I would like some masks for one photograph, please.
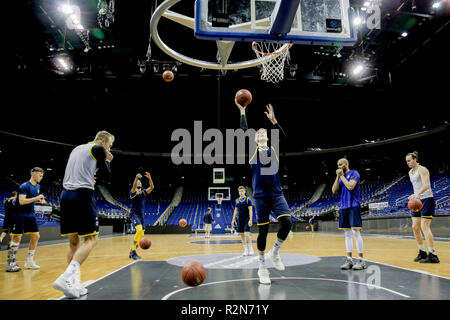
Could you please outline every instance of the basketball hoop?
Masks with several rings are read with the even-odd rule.
[[[261,61],[262,69],[261,79],[268,82],[277,83],[284,79],[284,64],[290,48],[292,47],[292,44],[288,43],[257,42],[252,42],[252,48],[255,53],[260,61]],[[275,57],[271,59],[267,59],[268,56],[272,56]]]
[[[221,196],[216,196],[216,199],[219,205],[222,203],[223,197]]]

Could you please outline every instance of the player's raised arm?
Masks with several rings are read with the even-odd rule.
[[[149,172],[145,172],[145,175],[149,181],[149,188],[146,189],[146,193],[148,194],[152,192],[154,189],[155,188],[151,176]]]
[[[278,122],[275,116],[275,113],[272,105],[269,103],[266,107],[267,111],[264,112],[269,120],[272,124],[272,129],[278,129],[280,130],[282,134],[280,137],[283,140],[287,139],[287,136],[285,132]]]
[[[235,103],[238,108],[240,111],[240,128],[244,130],[247,130],[248,128],[247,120],[246,118],[245,107],[241,106],[237,101],[235,98]]]

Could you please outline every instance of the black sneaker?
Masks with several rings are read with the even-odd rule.
[[[429,253],[427,257],[424,259],[422,259],[418,262],[423,263],[439,263],[440,261],[437,256],[437,255],[430,253]]]
[[[418,262],[419,261],[427,258],[427,253],[425,251],[419,250],[419,254],[418,255],[414,260],[414,262]]]

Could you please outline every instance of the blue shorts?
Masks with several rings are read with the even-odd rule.
[[[430,197],[421,200],[423,205],[423,206],[421,210],[417,212],[412,212],[411,210],[411,217],[414,218],[422,218],[431,219],[434,217],[435,213],[435,204],[434,197]]]
[[[362,226],[361,211],[360,207],[350,207],[352,208],[340,209],[339,212],[339,229],[362,229]]]
[[[35,215],[32,213],[27,214],[15,214],[10,216],[9,223],[11,235],[34,234],[39,233],[39,229]]]
[[[278,196],[261,198],[255,198],[254,201],[257,217],[258,215],[258,225],[269,224],[270,220],[269,217],[271,212],[273,212],[277,219],[283,216],[291,216],[289,207],[283,195]]]
[[[131,222],[135,228],[138,225],[142,225],[144,228],[144,222],[143,213],[136,211],[132,209],[130,213],[130,217]]]
[[[60,199],[60,215],[61,234],[62,236],[74,234],[77,234],[82,237],[85,236],[97,235],[99,232],[99,224],[96,203],[93,190],[85,188],[81,188],[76,190],[69,190],[63,189]]]
[[[250,218],[247,214],[247,216],[238,216],[236,220],[237,224],[237,228],[236,230],[238,234],[246,233],[250,232],[250,228],[248,224]]]

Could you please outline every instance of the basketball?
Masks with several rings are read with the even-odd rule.
[[[150,248],[151,244],[151,242],[149,238],[145,237],[144,237],[140,240],[139,245],[139,247],[143,249],[147,249]]]
[[[408,207],[411,211],[415,212],[419,212],[422,209],[423,205],[420,199],[414,198],[412,198],[408,203]]]
[[[186,219],[180,219],[179,222],[180,227],[184,227],[188,224],[187,223]]]
[[[306,226],[305,229],[308,230],[310,229],[310,226]]]
[[[203,265],[198,262],[192,261],[194,262],[189,262],[182,268],[181,277],[182,281],[188,286],[194,287],[199,285],[203,282],[206,277],[206,271]]]
[[[163,72],[162,76],[164,80],[164,81],[169,82],[170,82],[174,79],[174,75],[172,71],[171,70],[167,70]]]
[[[247,105],[251,103],[252,99],[252,96],[249,90],[245,89],[241,89],[236,93],[235,97],[236,101],[242,106],[246,107]]]

